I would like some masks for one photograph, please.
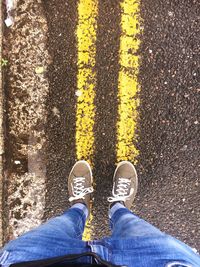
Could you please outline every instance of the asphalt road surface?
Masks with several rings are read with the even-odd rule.
[[[92,164],[95,184],[94,200],[92,207],[92,217],[86,238],[97,239],[109,234],[107,197],[111,194],[113,173],[117,162],[125,158],[135,163],[139,178],[139,190],[132,210],[164,231],[175,236],[200,251],[200,186],[199,169],[200,143],[199,125],[200,63],[199,25],[200,3],[196,0],[162,0],[120,1],[114,0],[92,1],[49,0],[25,1],[19,0],[15,15],[14,27],[5,29],[4,46],[4,54],[9,63],[5,70],[5,99],[6,149],[4,199],[4,240],[10,239],[69,207],[67,192],[67,176],[76,159],[84,158]],[[127,84],[135,90],[133,96],[123,91]],[[124,132],[125,142],[119,135]],[[87,102],[84,94],[88,89]],[[85,3],[86,9],[80,3]],[[82,109],[81,113],[76,111]]]

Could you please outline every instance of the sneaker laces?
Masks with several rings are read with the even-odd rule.
[[[85,181],[85,177],[77,177],[73,179],[73,184],[71,184],[72,190],[72,192],[73,196],[69,198],[69,200],[70,202],[76,200],[81,199],[85,199],[85,195],[86,195],[93,192],[94,191],[92,186],[87,188],[84,185]]]
[[[113,202],[122,201],[124,202],[129,199],[129,197],[133,194],[134,190],[134,188],[131,188],[130,192],[128,195],[128,191],[130,187],[131,181],[130,179],[124,178],[119,178],[117,185],[117,189],[115,190],[116,185],[115,182],[113,188],[112,193],[113,197],[108,197],[108,202]],[[117,193],[114,192],[116,191]]]

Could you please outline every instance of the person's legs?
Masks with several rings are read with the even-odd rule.
[[[42,259],[60,256],[67,254],[72,254],[85,252],[85,246],[83,241],[81,241],[83,231],[88,213],[87,207],[83,204],[75,204],[62,215],[49,220],[45,223],[38,227],[26,233],[15,240],[9,242],[3,249],[4,254],[8,255],[10,257],[7,259],[3,259],[7,262],[17,262]]]
[[[130,162],[126,161],[121,161],[118,165],[115,171],[113,179],[113,185],[112,196],[108,198],[108,201],[111,202],[109,214],[111,227],[113,231],[112,237],[127,238],[135,236],[141,236],[148,235],[146,236],[159,235],[163,234],[152,225],[141,219],[135,215],[130,211],[133,201],[137,192],[138,182],[137,174],[135,168]]]
[[[114,264],[139,267],[142,266],[154,267],[169,266],[183,266],[188,267],[195,266],[200,266],[200,258],[190,247],[178,240],[162,232],[158,229],[134,214],[120,203],[115,203],[109,212],[112,231],[112,235],[106,240],[109,244],[109,248],[113,248],[113,254],[111,260]]]
[[[30,240],[36,237],[52,240],[55,236],[58,239],[80,239],[82,238],[82,234],[84,230],[85,223],[88,213],[87,207],[84,204],[80,203],[81,204],[76,204],[67,210],[61,215],[56,217],[49,220],[45,223],[30,231],[24,234],[15,240],[11,241],[7,246],[6,244],[6,248],[8,247],[10,243],[14,243],[21,242],[22,239],[30,239]]]
[[[3,248],[0,259],[0,264],[5,263],[5,267],[9,263],[14,263],[26,261],[42,259],[56,257],[68,254],[78,254],[86,251],[86,243],[81,240],[86,220],[88,215],[89,205],[91,197],[91,192],[93,191],[92,184],[92,174],[91,169],[88,163],[84,161],[78,161],[73,167],[69,175],[68,181],[69,200],[73,206],[62,215],[51,219],[47,222],[23,235],[15,240],[11,241]]]
[[[149,223],[142,219],[141,219],[120,203],[116,203],[110,210],[109,213],[110,223],[112,231],[112,235],[111,237],[122,239],[127,239],[133,237],[145,236],[148,237],[148,236],[163,235],[163,234],[160,230],[153,226]]]

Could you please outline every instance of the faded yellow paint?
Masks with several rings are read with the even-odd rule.
[[[118,109],[117,136],[117,161],[128,160],[133,161],[131,162],[136,163],[136,158],[139,152],[135,146],[134,142],[136,138],[135,132],[137,120],[137,108],[139,105],[139,99],[137,95],[139,88],[138,80],[139,58],[138,54],[137,54],[140,43],[138,36],[140,32],[139,15],[140,2],[131,0],[125,0],[121,2],[121,25],[120,50],[119,57],[120,69],[119,73],[118,94],[118,98],[119,104]]]
[[[78,59],[77,89],[77,100],[76,123],[76,152],[77,160],[83,159],[88,161],[92,165],[92,160],[94,148],[94,135],[93,130],[95,113],[94,108],[94,104],[96,80],[96,74],[94,68],[95,64],[96,48],[96,35],[98,6],[98,2],[95,0],[80,0],[78,6],[78,14],[77,37]],[[92,214],[90,220],[88,220],[84,234],[84,240],[90,240],[91,236],[91,230],[90,225],[92,218]]]
[[[76,146],[77,160],[82,159],[87,160],[91,163],[92,159],[94,142],[94,135],[93,131],[95,111],[94,110],[94,103],[96,79],[96,74],[94,70],[95,63],[96,47],[95,43],[96,41],[96,31],[97,23],[96,19],[98,10],[97,5],[97,1],[91,0],[80,0],[78,7],[78,17],[79,15],[77,30],[78,56],[78,74],[77,80],[78,94],[77,101],[76,124]]]

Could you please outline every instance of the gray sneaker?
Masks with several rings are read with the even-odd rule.
[[[130,209],[133,203],[133,201],[137,192],[138,184],[138,180],[136,171],[134,166],[128,161],[123,161],[118,164],[118,165],[115,171],[113,179],[113,184],[112,197],[109,197],[108,200],[110,203],[117,202],[123,202],[124,206]]]
[[[76,203],[82,203],[86,205],[88,209],[89,210],[90,210],[90,206],[91,194],[93,192],[93,188],[92,184],[93,182],[92,171],[90,166],[86,161],[82,160],[76,162],[71,171],[68,178],[68,182],[69,200],[70,201],[72,205]]]

